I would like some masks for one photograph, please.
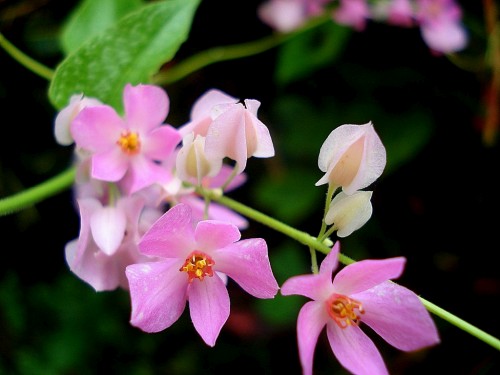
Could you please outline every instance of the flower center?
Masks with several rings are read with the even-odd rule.
[[[131,155],[137,154],[140,150],[141,144],[138,133],[127,130],[122,133],[117,143],[121,148],[124,153]]]
[[[361,303],[357,301],[346,296],[337,294],[333,294],[326,302],[327,306],[327,311],[329,315],[335,322],[340,328],[345,328],[352,325],[358,325],[360,320],[360,314],[363,314],[365,312],[363,308]]]
[[[202,252],[194,250],[186,260],[183,265],[179,270],[179,271],[188,273],[189,281],[191,283],[195,277],[201,281],[207,276],[213,276],[213,272],[212,267],[215,263],[211,257],[207,255]]]

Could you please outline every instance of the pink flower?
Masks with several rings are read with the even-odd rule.
[[[270,0],[263,3],[258,9],[258,16],[262,21],[272,28],[281,32],[288,32],[294,30],[302,25],[310,16],[307,14],[304,0]]]
[[[348,124],[339,126],[331,132],[321,147],[318,161],[318,165],[321,171],[326,172],[324,176],[315,184],[319,186],[326,183],[332,184],[336,187],[341,186],[346,194],[351,195],[356,191],[364,188],[368,186],[378,178],[382,173],[386,163],[386,151],[379,137],[375,131],[372,122],[362,125],[356,125]]]
[[[247,159],[253,156],[265,158],[274,156],[274,148],[268,128],[257,118],[257,112],[260,105],[259,101],[252,99],[247,99],[240,103],[234,98],[216,89],[211,89],[199,98],[193,105],[190,122],[182,126],[179,130],[183,137],[192,132],[194,133],[193,140],[198,135],[205,136],[205,157],[212,162],[216,160],[222,161],[225,157],[236,161],[236,173],[241,173],[246,167]]]
[[[66,260],[72,272],[89,284],[97,291],[113,290],[120,287],[128,290],[128,284],[125,274],[125,267],[130,264],[153,259],[139,253],[137,243],[141,234],[139,230],[141,213],[144,202],[138,197],[128,197],[118,200],[116,207],[104,207],[97,199],[91,198],[78,199],[81,220],[79,237],[67,244],[65,250]]]
[[[362,31],[365,27],[367,18],[370,18],[370,9],[367,4],[366,0],[340,0],[340,4],[338,8],[333,12],[333,18],[337,23],[349,26],[353,28],[358,31]]]
[[[240,240],[240,233],[237,227],[226,222],[207,220],[195,223],[192,218],[190,206],[178,204],[165,213],[145,234],[139,244],[140,251],[145,255],[159,257],[158,261],[127,266],[126,274],[129,281],[132,307],[131,324],[147,332],[159,332],[171,326],[181,315],[188,300],[191,318],[195,328],[207,345],[213,346],[229,315],[230,309],[229,297],[225,282],[226,275],[230,277],[246,291],[257,298],[273,298],[279,289],[269,262],[266,242],[259,238]]]
[[[140,85],[134,86],[127,84],[124,89],[124,105],[125,115],[122,119],[111,106],[103,105],[84,108],[76,117],[71,124],[71,132],[78,147],[88,150],[91,154],[91,176],[96,179],[113,182],[124,180],[129,194],[156,182],[163,182],[166,178],[164,171],[157,163],[165,160],[170,156],[181,139],[179,133],[172,126],[161,124],[168,112],[169,106],[169,100],[167,94],[159,87],[148,85]]]
[[[260,105],[259,101],[252,99],[246,99],[243,103],[227,104],[218,106],[220,113],[213,121],[208,130],[205,142],[205,152],[208,158],[218,158],[222,159],[226,157],[235,161],[237,173],[241,173],[245,169],[247,160],[251,156],[265,158],[274,156],[274,146],[268,128],[257,117],[257,112]]]
[[[417,19],[420,24],[421,33],[424,40],[429,47],[436,52],[445,53],[455,52],[461,50],[466,46],[468,39],[467,33],[461,22],[461,8],[456,4],[454,0],[418,0],[418,4]]]
[[[381,355],[370,338],[360,328],[360,324],[365,323],[391,345],[403,351],[412,351],[440,343],[437,330],[429,314],[415,293],[390,281],[400,276],[404,267],[405,259],[400,257],[383,260],[365,260],[347,266],[337,273],[332,282],[332,274],[338,264],[339,241],[321,263],[319,274],[303,275],[290,278],[282,286],[281,291],[282,295],[302,295],[311,299],[300,310],[297,323],[297,333],[300,359],[304,375],[312,374],[314,349],[322,329],[326,326],[327,335],[332,351],[341,364],[352,373],[374,375],[388,373]]]
[[[184,137],[193,132],[195,137],[197,135],[206,136],[208,129],[214,118],[220,114],[217,109],[219,105],[231,103],[233,104],[238,103],[239,100],[217,89],[209,89],[194,102],[190,114],[190,121],[186,124],[180,127],[179,131],[183,138]]]

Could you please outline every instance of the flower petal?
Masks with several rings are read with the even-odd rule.
[[[143,154],[147,157],[154,160],[162,161],[171,156],[176,147],[181,142],[181,137],[178,131],[170,125],[163,125],[149,132],[145,137],[142,149]]]
[[[81,110],[71,123],[70,128],[71,134],[77,146],[93,152],[99,152],[106,151],[114,147],[120,136],[121,132],[125,127],[123,121],[112,107],[105,105],[99,105],[101,106],[86,107]]]
[[[194,326],[206,344],[213,347],[222,328],[229,316],[230,308],[230,301],[226,286],[222,280],[216,274],[212,277],[208,277],[201,281],[195,279],[190,286],[189,291],[189,305],[191,318]]]
[[[320,266],[319,274],[327,276],[331,280],[333,272],[337,269],[338,265],[338,257],[340,250],[340,243],[341,242],[337,241],[331,250],[323,260]]]
[[[118,147],[114,147],[104,152],[92,155],[91,174],[93,178],[101,180],[115,182],[120,180],[126,174],[129,164],[129,159]]]
[[[183,261],[170,259],[162,261],[129,265],[125,270],[129,283],[132,309],[130,323],[146,332],[158,332],[170,327],[181,315],[186,305],[187,279],[185,274],[178,271]]]
[[[327,325],[327,335],[330,345],[335,356],[340,361],[341,365],[354,374],[361,375],[384,375],[388,374],[387,369],[380,353],[370,338],[356,325],[352,325],[345,328],[341,328],[331,320]]]
[[[230,105],[230,107],[222,113],[213,121],[208,130],[205,143],[205,149],[207,157],[216,159],[227,157],[233,160],[237,163],[236,168],[239,174],[245,169],[247,160],[247,136],[245,130],[245,109],[243,105],[239,104]]]
[[[124,237],[127,220],[125,212],[122,208],[108,206],[95,211],[90,218],[90,225],[93,237],[97,245],[105,254],[110,255],[114,254],[120,245]]]
[[[209,220],[199,221],[195,230],[195,240],[200,251],[211,252],[229,245],[237,241],[241,238],[241,234],[238,228],[233,224],[221,221]]]
[[[394,279],[399,277],[403,271],[406,260],[403,256],[381,260],[365,260],[354,263],[347,266],[337,273],[333,281],[334,288],[337,293],[348,295],[364,291],[390,279]]]
[[[158,219],[144,235],[138,245],[141,252],[146,255],[155,256],[166,258],[180,258],[185,259],[189,252],[195,249],[194,234],[194,229],[191,222],[191,210],[189,206],[182,204],[178,204],[170,209]]]
[[[273,298],[278,291],[279,287],[272,271],[268,256],[268,249],[265,240],[258,238],[253,238],[237,242],[230,245],[213,253],[215,260],[215,268],[220,271],[226,274],[242,287],[246,291],[255,297],[260,298]]]
[[[313,373],[313,361],[314,353],[318,338],[328,319],[323,303],[314,301],[309,301],[300,310],[297,321],[297,337],[299,350],[299,354],[303,372],[303,375],[309,375]]]
[[[280,291],[283,296],[291,295],[301,295],[314,300],[325,300],[332,292],[331,276],[320,274],[309,274],[305,275],[294,276],[286,280],[282,285]]]
[[[137,130],[149,130],[161,124],[165,119],[169,110],[169,99],[167,93],[160,87],[152,85],[141,84],[134,86],[127,84],[124,89],[123,98],[124,102],[125,116],[128,129]]]
[[[439,343],[440,341],[436,327],[429,313],[415,293],[402,286],[392,282],[387,281],[365,291],[351,296],[362,303],[365,314],[362,315],[361,320],[369,326],[390,344],[395,347],[401,350],[408,351],[416,350]]]

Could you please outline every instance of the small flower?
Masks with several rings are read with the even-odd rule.
[[[306,11],[306,6],[304,0],[269,0],[263,3],[258,9],[258,15],[262,22],[273,28],[275,30],[282,32],[290,32],[301,26],[310,17]]]
[[[214,118],[220,114],[217,110],[218,106],[221,105],[231,103],[236,104],[239,100],[217,89],[209,89],[194,102],[190,114],[190,121],[178,129],[183,138],[184,137],[193,132],[195,136],[198,135],[206,136],[208,129]]]
[[[124,101],[125,115],[122,119],[111,106],[103,105],[84,108],[76,117],[71,124],[71,131],[77,145],[91,153],[91,176],[96,179],[113,182],[120,181],[130,194],[156,182],[164,182],[167,177],[158,162],[162,162],[172,154],[181,139],[176,129],[169,125],[161,124],[168,112],[169,106],[169,99],[165,92],[159,87],[148,85],[140,85],[134,86],[127,84],[124,89]]]
[[[427,45],[433,50],[439,53],[451,53],[464,49],[468,41],[468,35],[461,21],[462,14],[461,9],[454,0],[418,0],[417,19],[419,23],[422,36]]]
[[[171,326],[181,315],[188,300],[191,318],[195,328],[207,345],[214,346],[219,333],[229,316],[230,304],[229,297],[225,282],[226,275],[231,278],[250,294],[258,298],[273,298],[279,289],[269,262],[266,242],[259,238],[240,240],[240,233],[237,227],[229,223],[213,220],[206,220],[195,223],[192,218],[190,207],[184,204],[178,204],[165,213],[144,235],[139,244],[140,251],[145,255],[158,257],[158,261],[127,266],[126,273],[129,282],[132,307],[131,324],[147,332],[159,332]]]
[[[73,120],[83,108],[91,106],[102,105],[102,103],[97,99],[84,97],[83,94],[76,94],[71,97],[68,105],[59,112],[55,119],[54,134],[56,141],[60,144],[66,146],[71,145],[74,141],[70,131],[70,125]]]
[[[370,200],[372,195],[372,191],[357,191],[351,195],[347,195],[343,192],[339,192],[330,203],[328,211],[325,216],[325,223],[328,225],[334,224],[337,228],[337,237],[344,237],[348,236],[354,231],[362,227],[370,218],[372,214],[372,206]]]
[[[297,333],[300,359],[304,375],[312,374],[314,350],[319,336],[325,326],[332,351],[343,367],[355,374],[365,374],[370,375],[387,374],[387,370],[381,355],[372,341],[359,327],[364,322],[391,345],[403,351],[413,351],[439,343],[438,333],[433,321],[416,294],[406,288],[389,281],[400,276],[404,267],[405,259],[400,257],[383,260],[364,260],[347,266],[337,273],[332,282],[332,274],[338,265],[339,241],[321,263],[319,274],[303,275],[292,277],[282,285],[281,291],[283,295],[301,295],[312,299],[300,309],[297,324]]]
[[[78,238],[69,242],[65,249],[66,260],[71,270],[81,279],[89,284],[97,291],[113,290],[119,287],[128,290],[128,284],[125,274],[125,267],[130,264],[153,259],[139,253],[137,243],[141,233],[139,229],[144,201],[137,197],[126,197],[118,201],[116,207],[104,207],[96,198],[89,198],[77,199],[80,212],[80,233]]]
[[[342,186],[344,192],[349,195],[368,186],[378,178],[382,173],[386,163],[386,151],[378,135],[375,131],[372,123],[368,122],[367,124],[359,125],[348,124],[339,126],[331,132],[321,147],[318,161],[318,165],[321,171],[326,172],[324,176],[315,184],[318,186],[327,183],[331,184],[336,187]]]
[[[268,129],[257,117],[257,112],[260,105],[259,101],[252,99],[245,99],[242,104],[236,99],[216,89],[211,89],[199,98],[193,105],[190,122],[182,126],[179,131],[184,137],[193,131],[195,137],[200,135],[205,137],[205,145],[204,149],[207,159],[223,161],[225,157],[236,161],[236,173],[242,173],[246,166],[247,159],[253,156],[263,158],[274,156],[274,147]]]
[[[183,144],[178,152],[176,160],[176,173],[179,178],[184,181],[193,183],[197,185],[201,184],[204,177],[213,177],[219,172],[222,166],[222,159],[209,159],[205,153],[204,149],[205,143],[205,137],[197,134],[195,139],[193,132],[186,135],[183,139]]]
[[[371,16],[370,9],[366,1],[367,0],[340,0],[340,4],[338,8],[333,12],[333,18],[337,23],[345,25],[352,27],[357,31],[361,31],[365,28],[367,19]]]
[[[235,170],[239,173],[243,172],[246,166],[247,159],[253,156],[261,158],[265,158],[274,156],[274,146],[268,128],[257,117],[257,112],[260,105],[259,101],[252,99],[246,99],[242,103],[219,105],[216,109],[221,112],[213,121],[208,130],[205,142],[205,152],[207,157],[223,159],[226,157],[236,162]]]

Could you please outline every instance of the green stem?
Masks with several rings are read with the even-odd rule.
[[[194,55],[175,65],[157,74],[153,78],[153,83],[159,85],[167,85],[180,80],[201,69],[209,65],[219,62],[247,57],[262,53],[271,49],[308,30],[316,27],[332,19],[327,15],[323,15],[312,19],[302,27],[290,33],[277,33],[259,40],[249,42],[240,44],[222,47],[217,47],[206,50]]]
[[[54,74],[52,70],[33,59],[25,54],[17,48],[11,43],[0,33],[0,45],[11,57],[29,70],[43,78],[44,78],[50,81]]]
[[[0,216],[11,214],[33,205],[45,199],[55,195],[71,186],[75,177],[75,168],[71,168],[58,175],[40,184],[25,190],[9,197],[4,198],[0,200]]]
[[[330,247],[307,233],[296,229],[285,224],[256,210],[224,196],[217,196],[209,191],[205,191],[206,194],[210,194],[212,200],[216,201],[236,211],[245,216],[263,224],[292,238],[303,244],[313,248],[325,254],[330,251]],[[492,336],[428,301],[422,298],[420,298],[427,310],[477,338],[488,344],[496,349],[500,350],[500,340]],[[342,254],[339,254],[339,261],[345,265],[350,264],[356,261]]]
[[[434,304],[420,297],[419,297],[421,301],[427,309],[427,310],[452,324],[466,332],[472,335],[496,349],[500,351],[500,340],[454,315]]]
[[[317,238],[312,236],[306,232],[301,231],[294,228],[263,213],[234,200],[223,195],[222,196],[210,190],[206,190],[202,191],[197,188],[197,193],[209,195],[210,199],[224,205],[245,216],[263,224],[273,229],[286,235],[291,238],[324,254],[328,254],[332,248],[325,243],[318,241]],[[347,256],[340,254],[339,259],[340,262],[347,265],[356,262]]]

